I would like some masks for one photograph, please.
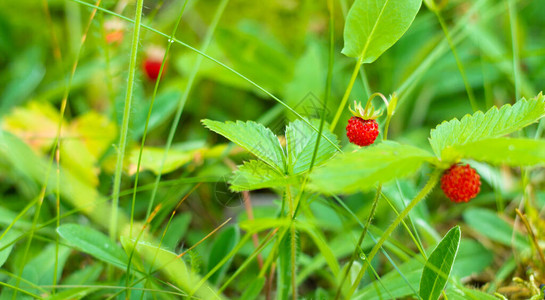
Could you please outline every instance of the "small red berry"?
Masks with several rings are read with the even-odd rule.
[[[163,61],[154,60],[147,58],[144,62],[143,66],[145,72],[147,76],[151,81],[155,81],[158,78],[162,62]]]
[[[477,196],[480,191],[481,182],[479,174],[467,164],[466,165],[454,164],[449,169],[444,172],[441,178],[441,188],[447,197],[454,202],[467,202]]]
[[[144,71],[146,75],[150,81],[156,81],[159,76],[161,65],[165,55],[165,49],[158,46],[152,45],[147,48],[145,52],[145,58],[142,66]],[[167,65],[165,64],[163,71],[162,78],[166,71]]]
[[[348,138],[350,142],[359,146],[367,146],[373,144],[377,137],[379,133],[378,127],[378,123],[373,119],[364,119],[360,117],[354,116],[349,119],[348,124],[346,128]]]

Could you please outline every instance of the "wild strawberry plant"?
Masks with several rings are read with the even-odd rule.
[[[288,1],[245,2],[240,0],[200,1],[30,1],[0,2],[0,90],[0,299],[477,299],[543,299],[545,279],[543,166],[545,162],[544,126],[545,105],[542,51],[545,45],[539,33],[543,26],[543,1],[473,1],[369,0],[312,2]]]

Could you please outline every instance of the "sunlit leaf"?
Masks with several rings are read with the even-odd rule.
[[[372,188],[379,182],[387,182],[396,178],[407,176],[417,171],[424,162],[429,161],[434,162],[435,160],[432,154],[419,148],[390,141],[386,141],[374,146],[363,148],[356,152],[339,155],[329,161],[323,166],[316,169],[310,176],[311,179],[310,188],[317,191],[328,194],[335,193],[351,193]]]
[[[290,173],[297,174],[308,171],[314,151],[318,135],[318,133],[305,122],[301,120],[296,120],[288,125],[286,129],[287,150],[288,164],[288,170]],[[331,157],[336,152],[336,148],[324,138],[321,136],[319,146],[315,160],[315,165],[318,165]],[[336,136],[326,129],[329,126],[324,126],[324,130],[322,134],[332,141],[336,142]],[[319,126],[319,121],[314,121],[313,124],[317,129]]]
[[[443,157],[442,151],[451,146],[459,146],[485,139],[500,137],[516,131],[537,121],[545,115],[545,98],[541,93],[538,96],[530,100],[522,99],[518,101],[512,106],[508,104],[503,106],[499,109],[495,107],[492,108],[485,113],[479,111],[471,115],[467,115],[460,120],[456,119],[447,122],[443,122],[431,131],[430,143],[436,155]]]
[[[283,173],[285,172],[285,155],[278,139],[270,130],[262,125],[252,121],[245,122],[237,121],[236,123],[232,122],[221,122],[209,120],[203,120],[202,123],[211,130],[223,136],[242,147],[262,160],[279,171]]]
[[[493,139],[486,139],[473,142],[467,144],[448,147],[443,151],[443,157],[447,160],[457,160],[463,158],[470,158],[478,161],[482,161],[494,164],[504,164],[514,166],[529,166],[541,164],[545,164],[545,140],[499,138]]]
[[[251,160],[238,167],[229,180],[231,191],[243,191],[284,186],[290,182],[288,178],[277,171],[268,165],[261,161],[255,160]]]
[[[387,0],[356,0],[349,11],[346,19],[344,33],[344,40],[345,44],[342,53],[350,57],[361,57],[364,63],[370,63],[374,61],[403,36],[410,26],[419,10],[422,2],[421,0],[405,0],[401,1]]]

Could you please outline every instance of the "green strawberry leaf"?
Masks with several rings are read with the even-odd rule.
[[[394,179],[410,175],[418,170],[423,162],[429,161],[436,164],[436,160],[431,153],[413,146],[405,145],[390,141],[386,141],[376,145],[367,147],[355,152],[339,155],[329,161],[322,167],[317,168],[310,176],[311,180],[309,185],[310,189],[327,194],[340,193],[351,193],[372,188],[379,182],[383,183]]]
[[[235,192],[277,187],[286,185],[288,182],[288,178],[278,172],[278,171],[261,161],[255,160],[252,160],[244,163],[233,174],[229,181],[231,190]]]
[[[278,139],[272,131],[262,125],[252,121],[244,122],[240,121],[234,122],[220,122],[205,119],[201,121],[207,128],[223,136],[242,147],[282,173],[285,173],[285,154]]]
[[[362,59],[363,63],[371,63],[400,39],[410,26],[419,10],[422,2],[421,0],[406,0],[402,1],[384,0],[356,0],[350,9],[346,19],[344,33],[344,46],[342,53],[350,57],[358,57]]]
[[[421,276],[419,293],[422,299],[427,300],[434,300],[438,299],[447,282],[449,276],[451,272],[454,261],[458,252],[461,236],[461,231],[459,226],[454,226],[445,236],[430,255],[425,265]]]
[[[286,139],[288,163],[288,172],[292,174],[300,174],[309,170],[318,135],[316,131],[305,122],[301,120],[296,120],[288,125],[286,129]],[[323,136],[325,136],[330,140],[338,144],[336,136],[326,129],[327,126],[324,126],[315,161],[315,165],[318,165],[331,157],[336,151],[335,146],[328,142]],[[313,121],[312,123],[315,127],[319,128],[319,122]]]
[[[545,98],[541,93],[533,99],[527,100],[523,98],[512,106],[508,104],[503,106],[499,109],[495,107],[492,108],[485,113],[479,111],[471,115],[464,116],[461,120],[455,119],[444,122],[431,131],[430,143],[436,155],[443,159],[443,151],[448,147],[463,145],[484,139],[500,137],[516,131],[537,121],[545,115]]]
[[[504,164],[514,166],[529,166],[541,164],[545,164],[545,141],[541,140],[505,138],[496,138],[494,139],[486,139],[466,144],[446,148],[443,152],[443,159],[449,161],[456,161],[462,158],[470,158],[478,161],[482,161],[494,164]]]

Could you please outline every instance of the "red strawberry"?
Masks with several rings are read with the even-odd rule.
[[[349,109],[354,116],[349,119],[346,129],[347,135],[350,142],[359,146],[367,146],[373,144],[379,134],[378,123],[374,120],[381,115],[381,111],[375,112],[374,108],[370,105],[364,109],[361,104],[354,101],[354,110],[349,107]]]
[[[477,196],[480,191],[481,182],[479,174],[467,164],[466,165],[454,164],[449,169],[444,172],[441,178],[441,188],[447,197],[454,202],[467,202]]]
[[[146,51],[145,59],[142,66],[144,71],[146,75],[150,81],[156,81],[159,76],[161,65],[166,51],[162,48],[157,46],[150,46]],[[164,76],[166,69],[166,63],[163,72],[162,77]]]
[[[156,81],[157,77],[158,78],[162,61],[154,60],[147,58],[144,62],[143,66],[146,74],[148,78],[152,81]]]
[[[354,116],[349,119],[348,124],[346,128],[348,138],[350,142],[359,146],[367,146],[373,144],[379,133],[378,124],[375,120],[371,119],[366,120],[356,116]]]

